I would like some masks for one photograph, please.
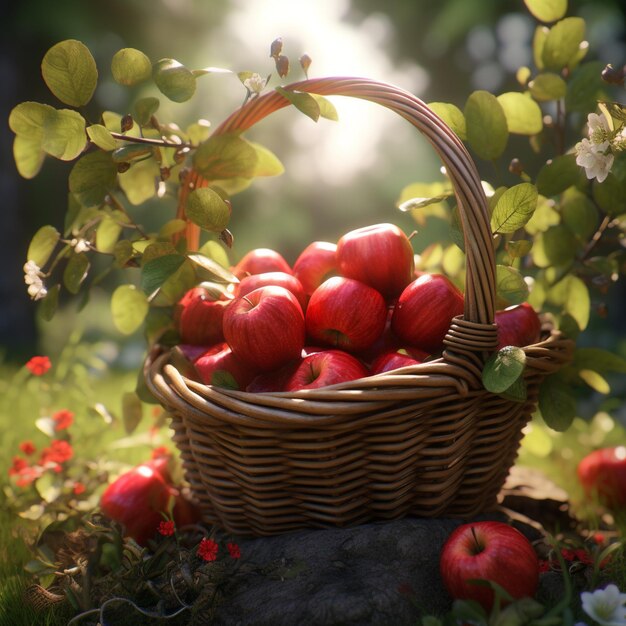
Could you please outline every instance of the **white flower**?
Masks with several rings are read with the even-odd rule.
[[[599,115],[594,113],[590,113],[587,118],[588,130],[588,136],[592,143],[597,144],[602,144],[607,141],[612,132],[604,115]]]
[[[588,179],[596,178],[599,183],[603,182],[609,174],[615,157],[610,153],[606,154],[604,153],[608,148],[608,141],[599,144],[591,143],[588,139],[584,139],[575,146],[576,154],[576,163],[584,168]]]
[[[24,280],[28,287],[28,295],[34,300],[38,300],[43,298],[47,295],[47,291],[42,280],[43,274],[39,266],[34,261],[30,260],[23,266],[25,274]]]
[[[87,240],[83,239],[77,239],[75,238],[71,240],[70,244],[74,249],[76,253],[87,252],[90,248],[90,244]]]
[[[581,597],[582,605],[583,609],[588,615],[602,626],[626,626],[626,594],[620,592],[616,585],[610,584],[606,588],[597,590],[592,593],[588,592],[582,592]]]
[[[252,93],[259,94],[264,89],[266,82],[258,73],[253,73],[250,77],[243,81],[243,84],[246,89]]]

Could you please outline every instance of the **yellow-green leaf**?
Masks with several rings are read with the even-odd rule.
[[[548,302],[558,307],[561,307],[564,312],[571,315],[579,326],[580,330],[584,330],[588,326],[590,311],[590,297],[588,289],[584,282],[579,278],[572,275],[568,275],[548,291],[547,298]]]
[[[41,148],[41,139],[28,137],[21,135],[17,135],[14,140],[13,147],[13,154],[17,169],[19,173],[23,178],[30,179],[34,178],[40,171],[44,161],[46,154]]]
[[[576,183],[580,174],[580,169],[576,163],[574,154],[559,155],[546,163],[539,172],[537,178],[537,187],[540,194],[547,197],[555,196],[564,191]]]
[[[41,67],[44,80],[53,94],[65,104],[76,107],[84,106],[90,101],[97,84],[98,74],[95,61],[89,50],[82,42],[75,40],[65,40],[55,45],[47,51],[43,59]]]
[[[320,116],[326,119],[333,121],[338,121],[339,117],[335,107],[328,99],[323,96],[316,94],[310,94],[317,103],[320,111]]]
[[[317,122],[321,114],[320,106],[316,100],[311,94],[304,92],[300,92],[288,90],[278,86],[275,90],[279,93],[300,111],[312,119],[313,121]]]
[[[184,102],[190,99],[194,95],[196,88],[196,79],[192,72],[179,62],[173,59],[161,59],[153,65],[153,79],[158,88],[166,97],[175,102]]]
[[[73,160],[82,153],[88,142],[85,130],[85,120],[78,112],[67,109],[53,110],[45,118],[41,148],[49,154],[61,160]]]
[[[146,97],[138,100],[135,104],[135,112],[138,123],[143,126],[148,124],[151,118],[156,112],[159,109],[160,103],[159,99],[154,97]]]
[[[250,146],[252,146],[256,153],[257,159],[253,174],[256,177],[265,176],[263,177],[281,175],[284,171],[284,166],[275,154],[265,147],[257,143],[252,142],[248,142]]]
[[[40,228],[33,237],[29,245],[27,252],[27,260],[33,260],[40,268],[46,264],[54,250],[60,238],[60,233],[52,226],[47,225]]]
[[[126,284],[117,287],[112,296],[111,301],[111,306],[113,321],[117,329],[124,334],[131,334],[139,328],[143,322],[149,309],[149,305],[144,294],[134,286]]]
[[[553,22],[563,18],[567,11],[567,0],[523,0],[530,13],[539,20],[548,23]]]
[[[87,133],[91,141],[102,150],[107,151],[113,151],[117,146],[116,141],[106,127],[100,124],[94,124],[87,127]]]
[[[462,140],[466,140],[467,136],[466,121],[462,111],[459,108],[452,104],[440,102],[433,102],[428,103],[428,107],[446,123],[449,128]]]
[[[129,86],[135,85],[150,78],[152,71],[152,65],[148,57],[142,51],[132,48],[124,48],[115,53],[112,59],[111,65],[111,69],[114,80],[122,85]]]
[[[467,139],[471,147],[481,159],[494,160],[503,153],[508,141],[508,132],[506,118],[502,107],[495,96],[487,91],[480,90],[472,93],[466,102],[464,111],[467,127]]]
[[[117,177],[117,170],[108,153],[97,151],[82,156],[76,163],[69,174],[69,189],[83,206],[95,206],[102,203],[107,193],[115,186]]]
[[[581,379],[594,390],[602,394],[608,394],[611,390],[610,386],[607,380],[596,371],[585,369],[581,369],[578,373]]]
[[[523,227],[531,218],[537,206],[538,195],[537,188],[533,185],[529,183],[521,183],[508,189],[501,194],[497,201],[491,217],[491,225],[493,233],[511,233]]]
[[[565,97],[567,90],[567,85],[563,79],[557,74],[549,72],[545,72],[536,76],[528,85],[530,92],[535,99],[540,102],[556,100]]]
[[[498,96],[497,99],[504,111],[507,122],[508,131],[511,133],[525,135],[534,135],[540,133],[543,127],[542,112],[539,106],[529,95],[516,92],[508,92]]]
[[[202,245],[198,252],[204,256],[216,261],[221,267],[229,267],[230,263],[227,252],[222,245],[217,242],[212,240],[209,240]]]
[[[231,213],[231,207],[222,198],[217,192],[209,187],[204,187],[193,190],[189,195],[187,203],[186,212],[188,218],[203,229],[209,231],[220,232],[226,228],[229,222]]]
[[[99,224],[96,233],[96,247],[99,252],[106,253],[112,253],[123,229],[119,219],[112,215],[106,215]]]
[[[41,140],[43,136],[43,131],[45,120],[55,109],[48,105],[35,102],[23,102],[14,107],[9,116],[9,126],[13,132],[26,138],[36,139]]]
[[[119,175],[119,183],[131,204],[135,205],[139,205],[155,196],[160,175],[159,166],[153,158],[135,162],[128,171]]]
[[[559,21],[551,28],[545,41],[542,53],[542,58],[544,66],[547,70],[559,71],[568,65],[571,59],[578,54],[579,46],[585,37],[585,22],[583,18],[577,17],[568,17]]]
[[[195,168],[206,178],[213,181],[235,178],[250,178],[254,177],[258,161],[257,150],[248,142],[236,134],[225,134],[223,135],[214,135],[200,145],[196,151],[193,158]]]
[[[497,294],[498,298],[506,304],[506,306],[523,303],[527,300],[529,293],[528,287],[523,277],[519,271],[509,266],[497,265],[496,268]]]
[[[90,265],[87,255],[83,253],[77,254],[73,253],[70,257],[63,273],[63,282],[66,288],[70,293],[75,294],[79,292],[81,284],[87,276]]]

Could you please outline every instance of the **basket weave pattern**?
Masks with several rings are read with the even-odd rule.
[[[395,111],[422,132],[442,159],[455,191],[466,245],[465,314],[452,321],[442,357],[434,361],[322,389],[276,393],[254,394],[207,386],[183,377],[168,360],[168,354],[155,348],[145,363],[145,377],[150,390],[172,416],[173,439],[180,452],[186,478],[206,521],[238,535],[269,535],[307,527],[346,525],[405,516],[469,516],[491,508],[516,456],[523,430],[536,405],[539,385],[545,376],[559,370],[571,357],[573,344],[545,323],[540,343],[526,347],[528,398],[524,403],[513,402],[485,391],[481,381],[482,364],[497,345],[497,331],[493,323],[495,304],[495,259],[486,201],[475,165],[459,139],[424,103],[410,93],[384,83],[354,78],[322,78],[295,83],[288,88],[323,95],[346,95],[369,100]],[[218,127],[215,133],[240,132],[289,102],[274,91],[249,102]]]

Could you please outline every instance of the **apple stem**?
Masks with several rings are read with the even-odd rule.
[[[252,307],[254,307],[255,306],[253,302],[249,300],[249,298],[245,295],[241,297]]]
[[[408,236],[409,241],[410,240],[415,236],[416,236],[418,232],[417,230],[413,230]]]
[[[483,551],[484,547],[481,544],[478,538],[474,527],[472,525],[471,530],[471,531],[475,544],[475,554],[478,554]]]

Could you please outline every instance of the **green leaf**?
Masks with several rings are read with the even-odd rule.
[[[41,67],[43,78],[51,92],[61,101],[69,106],[80,107],[86,105],[91,99],[97,85],[98,75],[95,61],[89,50],[82,42],[75,40],[65,40],[55,45],[47,51],[43,59]]]
[[[521,183],[504,191],[498,200],[491,216],[491,225],[493,233],[512,233],[523,227],[529,220],[532,216],[537,206],[538,195],[537,188],[533,185],[529,183]]]
[[[96,247],[99,252],[106,253],[113,253],[116,244],[123,229],[122,223],[123,215],[106,215],[99,224],[96,233]]]
[[[315,100],[318,105],[321,117],[333,121],[338,121],[339,119],[338,114],[334,105],[326,98],[320,95],[316,94],[310,94],[313,99]]]
[[[567,91],[565,97],[565,104],[567,112],[578,112],[587,114],[595,111],[599,100],[605,97],[605,92],[606,84],[602,79],[601,73],[606,65],[598,60],[581,65],[573,71],[567,85]]]
[[[280,160],[267,148],[257,143],[251,142],[247,142],[256,151],[257,160],[253,174],[254,177],[264,177],[281,175],[284,171],[284,167]]]
[[[512,259],[521,258],[525,256],[529,253],[532,248],[532,241],[528,240],[522,240],[514,241],[512,240],[505,243],[505,249],[509,255]]]
[[[560,215],[555,209],[554,202],[544,196],[540,195],[538,199],[537,207],[533,215],[529,221],[525,226],[525,231],[531,235],[535,235],[541,232],[545,232],[550,226],[560,223]]]
[[[113,151],[117,146],[116,141],[106,127],[100,124],[94,124],[89,126],[86,130],[90,140],[101,149],[105,151]]]
[[[66,288],[71,293],[76,295],[79,291],[82,283],[87,276],[90,265],[89,260],[86,254],[81,253],[71,255],[63,273],[63,282]]]
[[[130,162],[136,159],[141,159],[148,156],[152,156],[154,152],[154,147],[143,144],[129,143],[116,148],[111,155],[111,159],[116,163]]]
[[[159,99],[154,97],[147,97],[137,100],[134,106],[136,118],[138,123],[143,126],[148,125],[152,116],[156,113],[160,105]]]
[[[41,148],[52,156],[65,161],[72,160],[81,154],[88,142],[85,130],[86,124],[84,119],[78,112],[67,109],[53,110],[45,118]]]
[[[230,265],[228,255],[223,246],[216,241],[209,240],[202,245],[198,252],[204,256],[216,261],[221,267],[229,267]]]
[[[21,135],[17,135],[14,140],[13,147],[13,154],[17,169],[20,175],[26,179],[32,179],[39,173],[45,159],[46,154],[41,148],[41,139],[37,138],[32,138]]]
[[[554,430],[559,432],[563,432],[568,429],[576,415],[576,402],[573,396],[571,386],[556,375],[550,375],[544,379],[539,389],[538,405],[543,419],[548,426]]]
[[[230,283],[236,283],[240,281],[228,270],[212,259],[199,253],[195,253],[186,255],[192,263],[203,273],[209,274],[207,278],[200,276],[201,280],[208,280],[215,279]]]
[[[525,366],[526,360],[526,356],[524,352],[521,348],[512,346],[506,346],[491,356],[485,364],[482,374],[482,380],[484,385],[487,390],[493,393],[499,394],[504,392],[508,389],[522,376]]]
[[[194,269],[194,265],[186,258],[179,269],[170,276],[163,284],[155,295],[151,303],[157,306],[172,306],[176,304],[184,294],[188,290],[197,285],[199,280]]]
[[[159,230],[159,238],[169,238],[173,235],[180,232],[185,231],[187,224],[186,220],[182,219],[175,218],[166,222]]]
[[[81,205],[88,207],[102,204],[106,195],[115,187],[117,180],[117,170],[108,153],[97,151],[82,156],[73,167],[69,176],[69,188]]]
[[[258,159],[257,152],[253,146],[247,141],[235,134],[225,134],[221,135],[214,135],[200,145],[196,151],[193,158],[194,166],[202,176],[213,181],[235,178],[251,178],[255,175]]]
[[[33,260],[39,267],[43,267],[47,262],[52,254],[60,238],[60,233],[52,226],[47,225],[40,228],[33,237],[29,245],[27,252],[27,260]]]
[[[197,145],[208,139],[210,135],[211,123],[207,120],[201,119],[196,122],[191,124],[186,128],[186,132],[189,138],[189,140],[193,145]]]
[[[155,196],[160,178],[160,169],[153,157],[145,160],[133,163],[130,169],[123,173],[119,174],[119,184],[130,202],[135,206],[139,205]]]
[[[457,107],[455,105],[441,102],[432,102],[427,105],[435,114],[439,116],[442,120],[461,140],[465,141],[467,137],[466,121],[462,111]]]
[[[555,196],[564,191],[576,183],[580,175],[580,169],[576,163],[574,154],[567,154],[556,157],[545,164],[539,172],[537,178],[537,188],[539,193],[544,196],[549,197]]]
[[[543,128],[543,117],[542,112],[539,106],[529,95],[516,92],[508,92],[498,96],[497,99],[504,111],[507,123],[508,131],[511,133],[523,135],[534,135],[540,133]]]
[[[134,252],[132,244],[129,240],[119,240],[115,245],[113,251],[115,262],[118,267],[125,267],[128,262],[134,256]]]
[[[176,60],[167,58],[160,60],[153,65],[153,79],[159,90],[168,98],[173,101],[178,103],[187,101],[194,95],[196,88],[196,79],[192,72]]]
[[[48,471],[35,480],[35,487],[41,498],[48,503],[52,503],[60,496],[62,484],[58,476],[54,472]]]
[[[543,102],[557,100],[564,98],[567,92],[567,85],[563,79],[557,74],[549,72],[545,72],[537,75],[528,85],[531,94],[536,101]]]
[[[521,304],[527,300],[529,293],[528,287],[523,277],[519,271],[509,266],[496,265],[497,296],[502,300],[504,300],[507,306],[515,304]]]
[[[230,389],[237,390],[239,389],[239,386],[232,374],[226,370],[217,370],[213,372],[211,377],[210,384],[214,386]]]
[[[111,298],[111,309],[114,324],[118,330],[124,334],[131,334],[140,327],[145,318],[149,308],[145,295],[134,286],[126,284],[116,288]]]
[[[176,272],[185,261],[185,256],[178,254],[168,254],[147,261],[142,267],[141,286],[144,292],[149,296],[162,286],[165,281]]]
[[[592,195],[597,204],[610,216],[615,216],[621,213],[626,205],[626,180],[620,180],[614,173],[610,173],[602,183],[595,182],[592,187]]]
[[[508,388],[500,394],[503,398],[516,402],[525,402],[527,399],[527,386],[526,382],[523,377],[520,377]]]
[[[194,190],[189,194],[186,209],[186,214],[189,219],[203,229],[216,232],[220,232],[226,228],[229,222],[231,214],[231,208],[228,203],[224,201],[218,193],[209,187],[202,187]]]
[[[115,53],[112,59],[111,65],[111,69],[114,80],[122,85],[129,86],[133,86],[150,78],[152,71],[152,65],[150,60],[142,51],[132,48],[124,48]]]
[[[524,0],[526,7],[533,16],[540,21],[548,23],[556,21],[562,18],[567,11],[567,0]]]
[[[600,348],[577,348],[574,353],[572,366],[578,369],[587,369],[604,374],[611,372],[626,374],[626,359],[616,354]]]
[[[547,301],[553,305],[561,308],[564,312],[569,314],[576,322],[580,330],[584,330],[588,325],[590,313],[590,297],[588,288],[582,280],[576,276],[568,275],[548,291],[547,297]]]
[[[320,106],[315,98],[309,93],[287,90],[281,87],[276,87],[276,91],[279,93],[300,111],[312,119],[313,121],[317,122],[321,114]]]
[[[450,191],[433,197],[419,197],[411,198],[401,203],[398,207],[399,211],[405,212],[425,207],[434,204],[438,204],[454,196],[454,192]]]
[[[143,406],[141,400],[135,392],[125,392],[122,397],[122,418],[125,430],[128,435],[134,432],[141,421],[143,416]]]
[[[23,102],[14,107],[9,116],[9,126],[13,132],[24,137],[41,140],[43,136],[43,129],[46,119],[55,109],[51,106],[35,102]]]
[[[568,17],[559,21],[550,29],[543,48],[542,54],[542,58],[544,66],[547,70],[560,71],[569,64],[571,59],[578,53],[579,47],[585,36],[585,22],[583,18],[577,17]]]
[[[466,103],[464,111],[467,127],[467,139],[471,147],[481,159],[494,160],[503,153],[508,141],[508,132],[506,118],[503,110],[496,97],[487,91],[475,91],[469,97]]]
[[[596,231],[598,224],[598,213],[592,201],[584,194],[576,190],[572,190],[564,199],[561,206],[561,211],[563,223],[567,225],[573,233],[583,241],[587,241]]]
[[[58,308],[59,295],[60,291],[60,284],[56,284],[48,289],[47,295],[45,297],[41,302],[38,311],[38,313],[42,320],[47,322],[52,320]]]
[[[533,262],[539,267],[561,266],[570,262],[574,259],[579,243],[571,230],[564,224],[559,224],[549,227],[545,232],[537,234],[532,252]]]
[[[592,370],[583,369],[578,372],[579,377],[590,387],[601,394],[606,394],[610,393],[611,389],[607,380],[598,373]]]
[[[535,30],[533,37],[532,47],[533,53],[533,60],[538,70],[543,70],[544,68],[542,59],[545,42],[549,33],[549,28],[539,25]]]

